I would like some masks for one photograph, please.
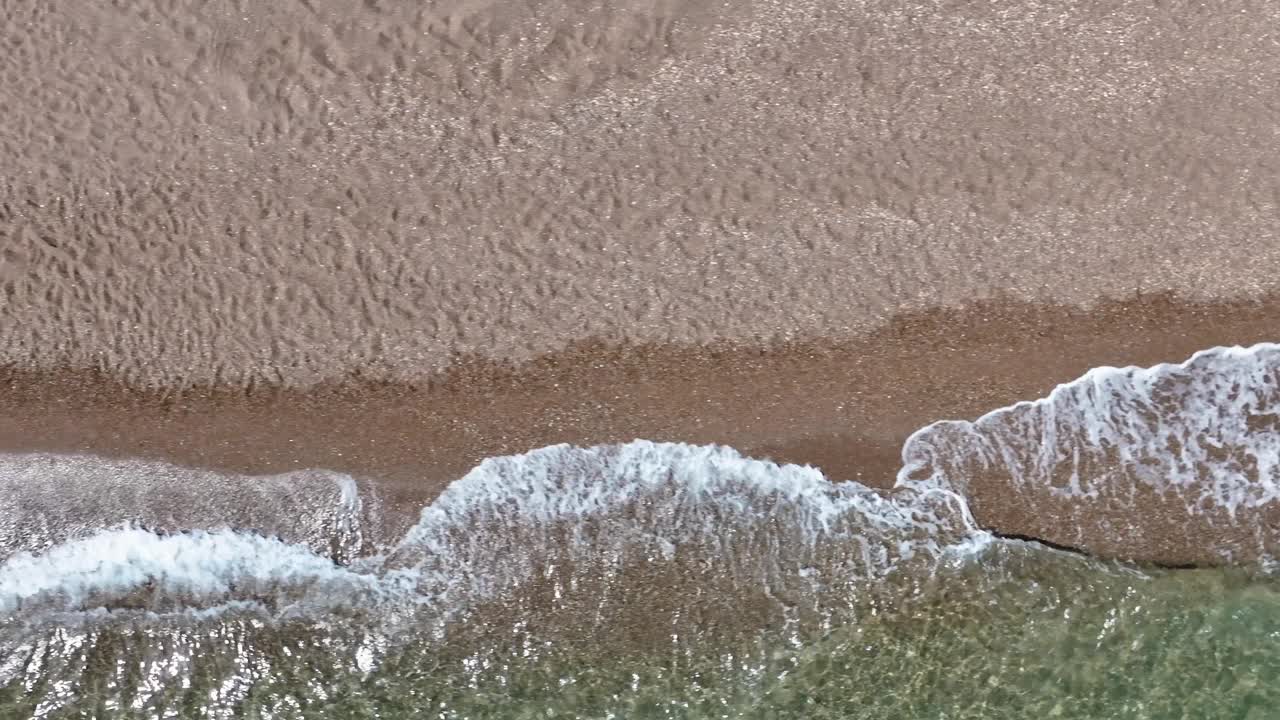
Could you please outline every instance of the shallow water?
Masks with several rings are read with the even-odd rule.
[[[394,639],[371,631],[369,618],[342,612],[322,622],[307,620],[265,621],[258,613],[229,611],[215,620],[128,618],[42,631],[39,649],[10,650],[0,702],[6,717],[143,717],[740,718],[1183,718],[1270,718],[1280,703],[1280,602],[1275,582],[1224,571],[1170,571],[1144,575],[1119,567],[1010,543],[996,545],[893,602],[853,603],[839,624],[790,618],[770,627],[724,628],[697,620],[653,630],[658,637],[626,647],[614,643],[627,634],[614,627],[600,639],[576,630],[574,609],[561,607],[481,625],[470,621],[442,636],[418,630]]]
[[[1280,704],[1280,581],[1273,577],[1274,525],[1264,522],[1276,499],[1276,427],[1255,420],[1278,405],[1276,346],[1206,352],[1181,365],[1146,369],[1101,369],[1039,401],[1001,410],[971,423],[940,423],[921,430],[908,441],[898,488],[883,494],[854,483],[833,483],[815,469],[746,459],[730,448],[644,442],[589,448],[556,446],[484,462],[423,508],[417,524],[400,538],[383,537],[375,486],[324,470],[259,479],[86,457],[13,455],[0,460],[0,717],[29,718],[417,718],[728,718],[1272,718]],[[1126,518],[1082,545],[1119,546],[1149,538],[1150,502],[1166,502],[1184,513],[1185,532],[1163,537],[1223,563],[1216,569],[1159,570],[992,536],[977,525],[966,500],[971,480],[1004,476],[1010,496],[1032,504],[1050,496],[1082,505],[1104,502]],[[1116,491],[1126,483],[1157,490],[1156,499]]]

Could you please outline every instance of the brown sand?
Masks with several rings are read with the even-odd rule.
[[[1274,120],[1280,103],[1280,6],[1267,0],[1204,3],[1097,0],[1073,3],[777,0],[705,1],[288,0],[283,2],[14,0],[0,6],[0,169],[0,364],[45,370],[94,369],[156,385],[334,382],[359,369],[369,378],[418,383],[461,356],[523,360],[595,340],[651,344],[849,341],[901,314],[999,297],[1080,305],[1172,289],[1197,301],[1231,299],[1280,290],[1280,246],[1276,234],[1280,163]]]
[[[994,408],[1045,395],[1055,384],[1075,379],[1091,367],[1178,361],[1207,346],[1274,340],[1280,299],[1229,306],[1199,306],[1160,297],[1106,305],[1088,313],[1066,308],[1005,303],[905,317],[860,342],[756,349],[580,348],[515,367],[483,362],[460,363],[451,374],[419,387],[353,380],[302,392],[267,388],[246,392],[199,390],[168,394],[139,392],[93,375],[9,372],[1,390],[0,448],[160,458],[185,464],[256,473],[311,467],[335,469],[376,480],[405,511],[415,510],[481,459],[561,442],[593,444],[641,438],[731,445],[750,455],[817,465],[835,480],[853,479],[883,488],[893,483],[903,441],[913,430],[940,418],[972,418]],[[1193,551],[1206,539],[1182,534],[1179,517],[1155,504],[1143,522],[1165,531],[1139,542],[1123,533],[1111,538],[1079,535],[1080,512],[1044,513],[1045,506],[1018,504],[1002,486],[980,487],[973,500],[979,519],[1000,531],[1168,563],[1206,559]]]

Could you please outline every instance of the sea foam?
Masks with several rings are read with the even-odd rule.
[[[582,448],[560,444],[517,456],[487,459],[424,508],[421,519],[387,558],[391,567],[412,567],[421,573],[424,590],[432,594],[487,598],[514,582],[530,578],[554,565],[578,565],[607,557],[614,566],[670,560],[682,553],[707,558],[722,571],[763,584],[788,582],[777,574],[798,568],[827,569],[828,582],[862,580],[882,576],[912,561],[936,562],[947,549],[986,534],[972,526],[962,500],[951,494],[908,491],[889,498],[857,483],[832,483],[816,468],[749,459],[728,447],[635,441],[628,444]]]
[[[0,564],[0,615],[14,613],[26,606],[61,610],[82,609],[119,604],[124,597],[148,612],[202,608],[231,603],[264,599],[276,605],[286,598],[291,604],[330,607],[355,600],[355,591],[375,588],[375,583],[301,546],[242,532],[222,531],[193,531],[164,537],[143,529],[126,528],[106,531],[59,544],[44,554],[19,553]],[[129,597],[145,591],[145,598]]]
[[[306,596],[308,588],[339,580],[383,598],[403,593],[422,606],[472,608],[540,582],[581,584],[588,575],[684,563],[708,577],[729,577],[795,598],[874,581],[900,570],[924,574],[946,559],[985,547],[990,537],[974,523],[967,506],[1009,508],[1031,528],[996,527],[1003,532],[1055,540],[1050,522],[1066,523],[1079,546],[1121,556],[1125,548],[1173,540],[1234,560],[1266,556],[1276,540],[1258,513],[1276,508],[1280,491],[1280,345],[1205,350],[1183,363],[1143,368],[1097,368],[1043,398],[996,410],[973,421],[938,421],[908,438],[896,490],[884,494],[855,483],[832,483],[815,468],[745,458],[732,448],[643,441],[587,448],[559,445],[484,461],[423,508],[420,519],[398,542],[370,544],[371,506],[352,478],[319,470],[258,478],[194,471],[156,463],[42,455],[0,456],[0,538],[13,554],[0,568],[0,608],[30,607],[33,597],[57,597],[81,609],[139,604],[138,593],[184,595],[197,604],[275,592]],[[1247,543],[1215,545],[1210,533],[1220,516],[1241,524]],[[1161,503],[1178,509],[1157,534],[1147,532]],[[982,522],[1007,520],[993,509]],[[1121,514],[1124,526],[1115,526],[1107,512]],[[147,526],[110,530],[123,522]]]
[[[42,453],[0,454],[0,560],[20,551],[38,552],[124,523],[162,533],[233,528],[303,544],[313,551],[346,563],[368,550],[378,537],[378,499],[375,493],[362,492],[353,478],[345,474],[319,470],[305,470],[265,476],[250,476],[184,467],[163,462]]]
[[[972,421],[941,421],[919,429],[905,441],[899,487],[943,487],[977,501],[1002,492],[1031,513],[1042,500],[1056,502],[1052,508],[1073,514],[1063,520],[1088,529],[1091,519],[1117,513],[1126,514],[1124,526],[1113,527],[1111,542],[1125,535],[1157,541],[1150,531],[1158,522],[1165,544],[1213,546],[1216,526],[1234,525],[1259,545],[1220,547],[1223,557],[1269,555],[1277,541],[1266,529],[1265,513],[1277,511],[1280,498],[1280,345],[1267,343],[1248,347],[1219,347],[1199,352],[1183,363],[1140,368],[1098,367],[1076,380],[1058,386],[1045,398],[998,409]],[[1102,537],[1089,537],[1091,530],[1080,536],[1086,549],[1096,549]],[[1044,537],[1032,524],[1016,533]]]
[[[10,612],[39,600],[63,610],[124,605],[149,609],[174,606],[162,598],[179,597],[198,606],[275,594],[294,600],[320,587],[332,598],[363,592],[369,601],[404,595],[409,584],[414,602],[455,611],[487,602],[562,568],[604,562],[615,571],[641,563],[668,563],[678,556],[699,558],[709,572],[765,585],[787,585],[802,575],[810,587],[875,579],[911,563],[936,563],[949,548],[968,552],[980,536],[957,496],[942,492],[906,490],[889,498],[855,483],[832,484],[817,469],[744,458],[731,448],[636,441],[628,444],[587,448],[560,445],[484,461],[425,507],[418,523],[386,553],[360,559],[347,569],[312,544],[265,537],[245,529],[175,529],[167,534],[133,527],[73,535],[47,548],[19,552],[0,565],[0,609]],[[94,521],[116,521],[98,510],[89,514]]]

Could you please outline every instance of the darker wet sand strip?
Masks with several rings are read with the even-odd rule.
[[[0,448],[142,457],[239,472],[264,473],[311,467],[335,469],[377,481],[392,504],[411,513],[485,457],[520,452],[554,443],[597,444],[636,439],[728,444],[751,456],[819,466],[831,477],[885,488],[893,483],[904,438],[918,428],[940,418],[972,418],[994,408],[1037,397],[1099,365],[1143,365],[1182,360],[1201,348],[1277,339],[1280,297],[1249,304],[1197,305],[1162,296],[1106,305],[1090,310],[1000,302],[906,316],[860,341],[840,344],[817,342],[768,348],[716,346],[698,348],[581,346],[519,366],[469,360],[421,387],[348,380],[303,391],[259,388],[245,392],[207,388],[174,393],[139,390],[90,372],[27,373],[9,368],[0,382]],[[1079,544],[1076,527],[1055,526],[1055,517],[1001,498],[996,486],[974,502],[981,521],[995,520],[1001,531]],[[1149,551],[1170,561],[1181,560],[1176,539],[1152,537]]]

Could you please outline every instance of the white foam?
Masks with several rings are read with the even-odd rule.
[[[366,498],[361,494],[354,479],[342,473],[308,470],[263,476],[249,476],[184,467],[156,461],[123,460],[84,455],[30,454],[0,454],[0,560],[19,551],[40,552],[65,541],[86,537],[105,528],[127,523],[166,533],[194,530],[237,529],[305,544],[314,551],[348,562],[367,548],[376,525],[376,497]]]
[[[44,554],[20,553],[0,564],[0,614],[11,614],[25,607],[62,610],[91,608],[143,590],[159,607],[172,607],[177,600],[185,607],[205,607],[264,597],[275,600],[286,594],[293,603],[331,607],[363,598],[377,589],[374,579],[356,574],[302,547],[259,536],[228,531],[197,531],[164,537],[136,527],[98,532],[91,536],[59,544]]]
[[[997,409],[973,421],[939,421],[917,431],[905,442],[899,487],[944,486],[964,495],[970,479],[984,473],[1004,478],[1015,487],[1040,487],[1060,496],[1083,499],[1096,498],[1105,493],[1123,493],[1136,482],[1159,491],[1177,493],[1186,500],[1188,513],[1216,509],[1235,514],[1241,509],[1268,506],[1280,499],[1280,345],[1269,343],[1247,347],[1220,347],[1199,352],[1183,363],[1140,368],[1098,367],[1072,382],[1057,386],[1048,397]]]
[[[420,603],[456,610],[509,591],[555,567],[604,558],[617,567],[637,558],[661,563],[690,550],[744,581],[780,582],[782,575],[824,564],[847,579],[877,578],[909,561],[932,561],[949,549],[961,553],[986,536],[974,529],[960,497],[936,490],[902,492],[891,499],[855,483],[832,484],[817,469],[748,459],[727,447],[640,442],[583,449],[560,444],[521,455],[487,459],[424,508],[421,519],[388,555],[369,557],[346,569],[310,547],[243,532],[200,530],[167,535],[136,528],[108,530],[63,540],[39,552],[21,551],[0,565],[0,612],[35,606],[84,611],[121,604],[137,607],[139,592],[164,613],[267,597],[314,598],[323,586],[325,601],[344,602],[355,592],[387,599],[412,585]],[[767,557],[755,557],[738,550],[750,543],[769,548]]]
[[[435,596],[487,598],[554,565],[580,563],[606,557],[621,566],[630,558],[671,557],[678,551],[694,549],[745,580],[771,562],[778,572],[814,565],[815,555],[832,552],[848,556],[839,566],[848,577],[878,577],[915,558],[930,558],[983,534],[973,530],[962,502],[956,495],[905,493],[891,499],[855,483],[832,484],[817,469],[745,458],[730,447],[637,441],[628,444],[587,448],[557,445],[516,456],[488,459],[450,487],[422,513],[421,520],[390,555],[391,565],[412,567],[420,573],[423,590]],[[746,560],[734,550],[763,538],[775,548],[772,558]],[[734,562],[757,562],[753,567],[734,566]]]

